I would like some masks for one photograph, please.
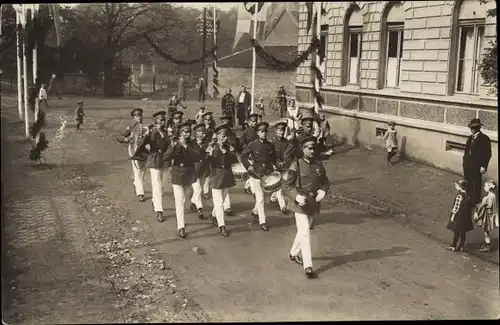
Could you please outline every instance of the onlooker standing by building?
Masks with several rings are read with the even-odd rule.
[[[234,127],[235,123],[235,109],[236,103],[229,87],[226,91],[226,94],[222,97],[221,102],[222,115],[225,116],[230,116],[231,118],[231,127]]]
[[[60,100],[61,98],[61,94],[58,83],[57,84],[56,78],[56,74],[52,74],[51,78],[48,85],[48,93],[52,95],[52,94],[56,95]]]
[[[485,244],[482,245],[479,250],[482,252],[490,252],[492,249],[491,243],[490,232],[499,227],[499,216],[498,203],[497,198],[495,194],[496,188],[496,184],[492,181],[486,181],[484,187],[486,194],[483,198],[481,203],[477,207],[477,209],[474,214],[474,221],[483,229],[485,238]]]
[[[40,106],[43,101],[45,104],[46,108],[50,108],[49,107],[47,100],[48,97],[47,92],[45,88],[45,84],[42,84],[40,89],[38,97],[39,103]]]
[[[468,137],[463,158],[463,168],[464,178],[468,185],[467,191],[470,196],[471,204],[476,204],[481,202],[482,180],[482,176],[487,170],[489,162],[491,158],[491,142],[489,137],[481,132],[481,128],[482,124],[480,119],[472,119],[468,126],[470,129],[472,134]]]
[[[183,101],[186,101],[186,83],[182,74],[178,82],[178,94],[179,98]]]
[[[454,251],[463,251],[464,249],[466,238],[466,233],[473,230],[473,225],[470,210],[470,204],[468,199],[468,195],[466,191],[467,185],[467,181],[461,180],[455,183],[455,188],[457,192],[451,212],[450,219],[446,227],[454,232],[452,245],[445,247],[449,250]]]
[[[203,102],[205,101],[205,83],[204,74],[202,74],[199,79],[198,82],[198,101]]]
[[[280,110],[280,116],[282,119],[285,115],[287,108],[287,96],[291,95],[285,90],[283,85],[281,85],[277,93],[277,97]]]
[[[240,126],[244,129],[247,118],[248,109],[251,105],[251,94],[247,91],[245,86],[241,86],[241,89],[238,95],[238,122]]]
[[[85,115],[83,107],[83,100],[79,100],[77,103],[77,106],[75,114],[75,118],[77,123],[76,128],[78,130],[80,129],[80,125],[83,124],[84,117]]]
[[[395,122],[391,121],[388,123],[389,127],[388,129],[385,133],[382,138],[386,143],[386,147],[388,152],[387,157],[387,161],[388,165],[393,165],[393,162],[390,160],[396,155],[398,146],[397,130],[395,130]]]

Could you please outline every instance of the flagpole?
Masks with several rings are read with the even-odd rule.
[[[251,104],[251,114],[255,113],[255,84],[256,62],[256,52],[255,45],[252,49],[252,83]],[[253,31],[253,39],[257,41],[257,19],[258,7],[258,3],[256,3],[255,6],[253,18],[254,18]]]
[[[24,106],[25,128],[25,134],[28,139],[29,139],[30,135],[29,134],[29,125],[28,104],[28,69],[26,51],[26,46],[24,40],[23,42],[23,70],[24,80],[23,78],[24,84]],[[24,5],[20,5],[22,6],[22,14],[24,18],[25,23],[26,23],[26,13]],[[25,24],[24,25],[23,27],[25,27]]]
[[[21,72],[22,67],[22,63],[20,55],[21,55],[20,46],[20,35],[19,31],[17,27],[20,23],[20,14],[16,9],[16,36],[17,40],[16,44],[17,56],[16,60],[17,68],[17,81],[18,103],[18,109],[19,117],[22,122],[23,118],[23,100],[22,95],[23,97],[22,90],[22,70]]]
[[[317,2],[315,3],[316,13],[316,36],[317,36],[320,41],[321,39],[321,10],[322,4],[321,2]],[[315,62],[316,68],[321,71],[321,66],[319,48],[316,51],[316,55]],[[315,77],[315,89],[318,94],[320,91],[320,86],[319,77],[317,74]],[[317,98],[316,97],[314,105],[315,113],[319,115],[319,112],[320,106]]]
[[[34,91],[37,91],[36,86],[37,79],[38,75],[37,76],[38,66],[37,54],[38,52],[38,43],[35,43],[35,45],[33,49],[33,83],[35,86]],[[35,101],[34,118],[35,122],[38,118],[39,110],[39,102],[37,98]],[[31,16],[32,20],[36,16],[38,12],[39,6],[38,4],[34,4],[31,12]]]
[[[213,92],[213,97],[216,98],[218,93],[217,75],[218,71],[217,62],[217,48],[216,50],[217,42],[217,31],[216,20],[217,22],[216,15],[216,7],[214,3],[213,10],[213,34],[214,56],[214,60],[212,66],[214,71],[213,86],[214,94]],[[207,82],[208,84],[208,79]]]

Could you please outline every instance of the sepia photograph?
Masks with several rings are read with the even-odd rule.
[[[41,324],[84,324],[442,320],[499,320],[500,312],[498,161],[497,3],[493,0],[425,1],[227,2],[49,3],[1,4],[0,16],[1,267],[2,325]]]

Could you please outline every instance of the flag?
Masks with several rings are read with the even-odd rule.
[[[265,3],[263,2],[243,2],[245,8],[252,16],[255,12],[255,8],[257,7],[257,13],[260,12],[263,7]]]
[[[254,16],[249,11],[247,8],[254,8],[256,3],[241,3],[238,7],[237,25],[233,45],[233,52],[244,34],[250,34],[253,29],[253,20]],[[270,3],[262,3],[264,4],[260,7],[260,11],[257,12],[257,21],[261,23],[257,27],[257,34],[259,35],[261,29],[263,29],[263,26],[266,21],[267,17],[267,9]],[[247,5],[249,4],[255,4],[253,5]]]
[[[50,12],[53,18],[55,28],[56,32],[57,46],[60,47],[61,39],[61,35],[60,16],[59,5],[57,4],[50,4],[49,7]]]
[[[287,10],[287,3],[279,2],[272,2],[267,10],[266,16],[266,20],[264,28],[264,39],[266,39],[273,30],[278,23],[286,12]]]

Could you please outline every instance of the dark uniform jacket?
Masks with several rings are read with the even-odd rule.
[[[145,144],[150,144],[150,149],[149,154],[147,160],[146,166],[150,168],[160,169],[167,168],[168,164],[165,163],[167,159],[166,159],[165,155],[170,144],[170,140],[166,133],[162,136],[156,128],[153,128],[149,135],[145,138]]]
[[[240,138],[240,143],[243,150],[250,142],[251,142],[257,139],[258,139],[257,130],[255,127],[247,127],[243,132]]]
[[[269,141],[267,139],[263,141],[257,139],[248,144],[241,154],[241,162],[247,170],[251,165],[254,167],[254,172],[250,174],[251,177],[260,179],[264,176],[267,175],[273,171],[273,165],[276,165],[276,150],[273,144]],[[250,156],[253,161],[253,164],[250,164],[249,160]]]
[[[195,168],[197,173],[198,178],[204,178],[209,176],[210,174],[210,165],[207,159],[207,155],[206,150],[210,142],[210,140],[206,136],[200,144],[195,138],[191,141],[193,148],[194,148],[199,152],[200,156],[200,160],[195,164]]]
[[[235,151],[228,151],[223,154],[218,144],[215,144],[213,149],[212,154],[207,157],[211,168],[210,171],[210,187],[213,189],[224,189],[232,187],[236,185],[235,179],[231,168],[232,164],[239,162],[234,152]]]
[[[206,134],[206,138],[208,139],[212,139],[213,135],[214,137],[214,132],[216,125],[215,121],[213,120],[211,120],[208,128],[205,123]]]
[[[198,150],[195,149],[192,143],[188,142],[186,148],[181,145],[178,142],[174,145],[170,146],[165,154],[165,159],[170,161],[172,161],[172,165],[171,174],[172,184],[185,186],[195,183],[198,177],[195,168],[195,163],[199,162],[201,156]]]
[[[294,153],[294,149],[291,143],[287,139],[283,138],[279,138],[275,137],[272,142],[276,150],[276,155],[277,161],[276,165],[278,170],[282,171],[288,168],[292,162],[295,157]]]
[[[320,202],[316,202],[317,191],[321,189],[327,193],[329,188],[329,181],[323,164],[319,161],[314,161],[308,162],[302,158],[299,161],[299,165],[295,160],[291,165],[289,171],[289,177],[284,177],[284,193],[289,199],[288,209],[294,212],[304,214],[311,216],[320,212]],[[295,200],[298,193],[307,197],[307,204],[303,207],[299,206]]]
[[[491,142],[489,137],[481,132],[480,131],[475,140],[473,140],[473,135],[470,135],[467,140],[464,154],[463,159],[463,163],[464,171],[467,171],[471,173],[479,173],[480,166],[487,170],[492,153],[491,150]]]
[[[145,149],[145,143],[147,136],[146,134],[149,127],[142,123],[136,122],[135,123],[127,127],[122,134],[125,138],[129,138],[128,147],[129,155],[130,159],[142,161],[148,160],[147,159],[149,152]],[[149,126],[150,131],[154,127]]]

